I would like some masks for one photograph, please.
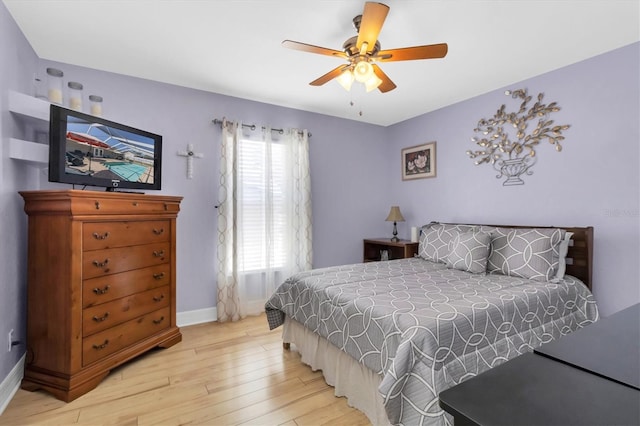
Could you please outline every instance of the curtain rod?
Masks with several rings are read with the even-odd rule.
[[[255,124],[244,124],[243,122],[242,127],[246,127],[253,131],[257,128]],[[221,120],[216,118],[211,121],[216,125],[219,125],[221,128],[223,121]],[[284,130],[285,129],[278,129],[272,128],[271,131],[275,131],[279,133],[279,134],[283,134]],[[308,134],[308,138],[312,136],[311,132],[307,132]],[[303,132],[301,129],[299,132],[301,135]],[[263,130],[267,127],[263,126],[262,128]]]

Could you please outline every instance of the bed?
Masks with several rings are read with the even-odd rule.
[[[363,411],[373,424],[436,425],[452,424],[452,418],[438,406],[438,393],[463,381],[550,341],[590,324],[598,319],[598,308],[591,292],[593,227],[566,228],[431,223],[421,228],[418,256],[412,258],[320,268],[293,275],[278,287],[265,306],[270,329],[283,326],[284,346],[293,343],[302,356],[302,362],[322,371],[326,381],[335,388],[336,396],[347,396],[349,404]]]

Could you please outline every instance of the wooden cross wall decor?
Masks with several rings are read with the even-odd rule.
[[[181,156],[186,157],[187,161],[187,178],[192,180],[193,176],[193,158],[203,158],[204,155],[201,153],[195,153],[194,150],[193,144],[187,144],[187,151],[177,151],[177,155]]]

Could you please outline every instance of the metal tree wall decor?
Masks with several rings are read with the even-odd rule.
[[[554,125],[554,121],[549,119],[549,115],[560,110],[555,101],[547,105],[542,103],[544,94],[539,92],[536,103],[529,108],[529,104],[532,99],[528,94],[526,89],[519,89],[514,91],[506,91],[505,94],[515,99],[522,99],[519,110],[515,112],[507,112],[504,103],[492,118],[486,119],[480,119],[474,131],[482,136],[470,138],[482,149],[474,151],[468,150],[467,155],[472,159],[476,159],[475,164],[479,165],[485,163],[492,164],[495,170],[499,172],[497,179],[505,177],[504,186],[525,184],[520,176],[532,174],[531,168],[537,161],[535,148],[546,139],[559,153],[562,149],[563,131],[568,129],[571,125]],[[532,130],[528,128],[531,122],[537,119],[537,126]]]

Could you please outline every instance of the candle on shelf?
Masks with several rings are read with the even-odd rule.
[[[91,95],[89,96],[90,106],[90,114],[96,116],[101,116],[102,114],[102,103],[103,99],[101,96],[95,95]]]
[[[42,81],[45,79],[39,77],[35,72],[34,75],[34,97],[48,101],[48,97],[47,88],[45,87],[46,81]]]
[[[48,98],[49,102],[57,104],[62,104],[62,92],[61,90],[53,89],[49,89],[48,94]]]
[[[63,71],[53,68],[47,68],[46,71],[47,72],[48,90],[47,95],[49,102],[61,105],[63,103],[62,88],[62,83]]]
[[[73,110],[80,111],[82,110],[82,96],[83,84],[76,82],[68,82],[69,92],[69,108]]]

